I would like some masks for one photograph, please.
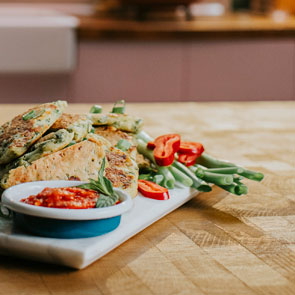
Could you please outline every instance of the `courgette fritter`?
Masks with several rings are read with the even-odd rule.
[[[5,189],[17,184],[26,182],[46,180],[75,180],[88,181],[90,178],[97,179],[103,158],[105,157],[105,153],[103,145],[85,140],[81,142],[68,147],[32,162],[29,166],[20,166],[14,169],[12,169],[1,179],[1,186]]]
[[[55,102],[43,104],[30,109],[26,112],[17,116],[13,119],[0,127],[0,165],[6,164],[15,159],[23,155],[32,145],[35,142],[48,130],[61,115],[68,103],[64,101],[57,101]]]
[[[65,129],[70,132],[74,134],[74,138],[72,139],[78,142],[79,142],[83,140],[91,130],[92,125],[92,121],[90,119],[87,115],[73,114],[64,113],[55,123],[51,126],[50,131],[55,131],[61,129]]]
[[[108,162],[108,165],[105,170],[105,175],[112,183],[114,187],[120,188],[130,194],[134,198],[137,194],[138,167],[136,163],[127,153],[120,150],[112,146],[106,153],[106,158]]]
[[[89,114],[89,118],[92,120],[92,124],[95,126],[112,126],[120,130],[133,133],[137,133],[142,129],[143,125],[143,121],[141,118],[125,114],[111,113],[106,114],[98,113],[91,114],[93,113]]]

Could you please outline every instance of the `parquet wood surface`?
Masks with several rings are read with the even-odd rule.
[[[142,116],[145,120],[146,130],[154,136],[172,132],[180,133],[185,139],[203,142],[208,153],[265,173],[265,179],[260,183],[248,181],[249,195],[241,197],[234,196],[216,187],[209,193],[202,193],[183,206],[151,226],[84,270],[77,271],[62,267],[8,257],[0,256],[0,294],[18,295],[23,294],[49,295],[78,294],[88,295],[97,294],[249,294],[295,294],[295,102],[252,102],[250,103],[228,103],[128,104],[127,109],[130,113]],[[26,108],[22,105],[0,105],[0,124]],[[70,112],[82,112],[89,109],[89,105],[82,104],[69,106]],[[106,105],[105,109],[110,109],[111,105]]]

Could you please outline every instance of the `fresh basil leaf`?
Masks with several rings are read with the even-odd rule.
[[[114,195],[110,197],[111,196],[100,195],[100,196],[97,201],[96,203],[96,207],[99,208],[111,206],[115,204],[119,199],[118,195],[116,194],[114,194]]]
[[[114,194],[113,186],[110,180],[105,177],[104,176],[105,184],[105,185],[111,196],[112,195]]]
[[[101,167],[98,174],[98,180],[90,179],[89,178],[89,183],[84,184],[77,186],[80,188],[87,189],[91,189],[96,191],[100,193],[100,195],[97,201],[96,206],[98,208],[110,206],[114,205],[119,199],[119,196],[114,192],[112,183],[109,179],[104,176],[104,174],[106,159],[104,158],[102,162]]]
[[[96,190],[96,186],[94,186],[94,185],[90,183],[85,183],[87,184],[84,184],[77,186],[78,188],[87,189]]]
[[[114,193],[112,184],[110,180],[103,175],[105,168],[105,157],[102,162],[101,168],[99,172],[98,181],[98,182],[102,184],[102,185],[108,193],[108,195],[112,195]]]
[[[99,208],[111,206],[113,205],[113,201],[109,196],[101,195],[100,196],[97,201],[96,204],[96,208]]]
[[[101,179],[100,181],[96,181],[92,179],[89,180],[91,184],[95,187],[97,191],[101,192],[103,194],[110,196],[112,195],[113,191],[110,191],[106,184],[106,183],[105,179]]]
[[[103,173],[104,175],[105,165],[105,158],[103,158],[100,170],[98,174],[98,180],[102,179],[104,177]]]

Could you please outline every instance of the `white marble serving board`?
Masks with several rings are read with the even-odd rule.
[[[23,258],[63,265],[79,269],[84,268],[117,247],[125,241],[177,208],[195,196],[199,192],[190,188],[176,188],[169,191],[170,199],[165,201],[159,201],[143,197],[139,194],[134,200],[134,205],[131,211],[123,215],[119,227],[110,233],[98,237],[79,239],[62,239],[46,238],[30,235],[17,229],[13,225],[12,221],[0,218],[0,254],[5,255],[22,257]]]

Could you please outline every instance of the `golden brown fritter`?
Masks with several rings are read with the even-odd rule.
[[[77,143],[78,142],[84,139],[90,131],[92,126],[92,122],[91,121],[88,117],[87,115],[73,114],[69,114],[65,113],[52,125],[53,126],[49,129],[55,131],[61,129],[65,129],[71,133],[74,133],[74,139]]]
[[[114,127],[110,126],[102,126],[100,127],[95,127],[95,131],[94,133],[101,136],[105,138],[114,146],[118,143],[118,141],[122,139],[130,141],[132,144],[133,142],[133,137],[131,136],[125,132],[121,131]]]
[[[76,144],[37,160],[27,167],[23,166],[10,170],[9,173],[4,176],[1,181],[1,186],[5,189],[17,184],[25,182],[45,180],[70,180],[74,179],[88,182],[89,178],[97,179],[98,175],[105,152],[102,144],[95,143],[88,141],[83,141]]]
[[[102,125],[112,126],[120,130],[133,133],[137,133],[142,129],[143,125],[143,120],[140,118],[125,114],[112,113],[104,114],[100,113],[97,113],[93,114],[89,114],[89,118],[92,120],[92,124],[95,126],[104,126]]]
[[[124,190],[128,193],[134,198],[137,194],[138,167],[134,160],[126,153],[112,146],[106,153],[106,158],[108,162],[108,165],[105,171],[106,177],[110,179],[114,187],[120,188]]]
[[[0,165],[8,163],[13,160],[22,155],[29,149],[31,145],[39,139],[54,123],[61,115],[64,109],[68,104],[64,101],[57,101],[55,102],[43,104],[30,109],[26,112],[17,116],[13,119],[0,127]]]

